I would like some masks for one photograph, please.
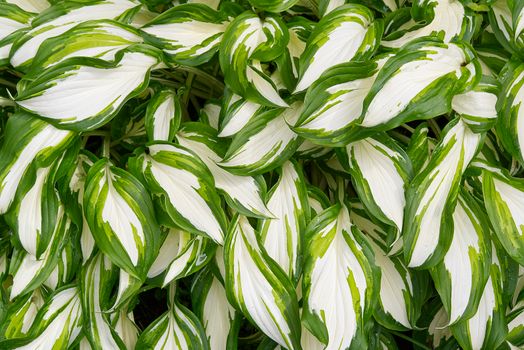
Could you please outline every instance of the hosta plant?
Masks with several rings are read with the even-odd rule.
[[[313,350],[372,349],[510,350],[524,348],[524,1],[515,0],[0,0],[0,349],[52,349]]]

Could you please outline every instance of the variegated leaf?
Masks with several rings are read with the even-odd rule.
[[[501,73],[502,88],[497,105],[497,110],[500,115],[498,126],[498,134],[506,150],[523,163],[524,159],[524,109],[522,105],[524,101],[524,64],[514,59],[507,64]]]
[[[445,42],[449,42],[453,40],[461,40],[466,42],[470,41],[478,28],[480,21],[475,16],[474,12],[461,2],[452,0],[414,0],[411,11],[415,18],[422,20],[424,24],[416,23],[411,23],[411,27],[406,26],[400,30],[391,34],[384,39],[381,43],[384,47],[399,48],[415,39],[434,35],[440,37]]]
[[[491,248],[488,229],[489,225],[485,220],[485,215],[480,207],[470,195],[463,193],[459,197],[452,217],[454,225],[451,244],[443,260],[431,271],[434,282],[449,317],[448,324],[453,324],[461,320],[466,320],[476,313],[483,290],[489,275],[491,263]]]
[[[112,288],[116,275],[114,267],[109,258],[100,252],[91,258],[83,268],[81,274],[80,287],[82,304],[84,327],[84,332],[93,350],[112,349],[126,349],[121,339],[110,325],[109,314],[105,312],[111,295]]]
[[[360,231],[375,241],[384,251],[388,253],[388,256],[396,256],[401,250],[403,246],[403,238],[398,236],[398,230],[390,226],[388,226],[370,216],[361,202],[357,200],[351,200],[350,204],[351,204],[350,216],[351,220]]]
[[[190,237],[192,236],[185,233],[180,233],[181,236],[179,246],[179,251],[169,264],[166,270],[163,281],[163,286],[165,286],[174,280],[188,276],[196,272],[202,268],[212,259],[216,246],[209,239],[202,236]],[[184,242],[181,240],[187,240]]]
[[[166,236],[155,261],[148,272],[148,278],[155,278],[163,273],[163,279],[170,278],[163,284],[166,285],[175,279],[189,275],[197,271],[203,267],[209,262],[216,247],[209,242],[209,240],[201,236],[195,237],[184,231],[172,228],[167,231]]]
[[[221,101],[214,99],[209,99],[199,111],[199,120],[203,123],[210,126],[215,130],[219,130],[220,115],[222,110]]]
[[[236,134],[223,160],[219,165],[227,170],[239,175],[250,175],[261,174],[277,167],[290,158],[299,145],[301,141],[288,125],[294,125],[296,122],[303,108],[303,102],[297,101],[291,104],[289,108],[283,109],[271,109],[257,114],[249,124],[240,132]]]
[[[53,234],[50,239],[50,243],[46,250],[38,260],[33,256],[21,250],[16,250],[13,254],[10,264],[10,272],[13,276],[13,283],[11,288],[10,297],[11,300],[17,296],[22,295],[35,289],[44,283],[50,275],[57,264],[60,257],[60,253],[66,238],[71,232],[71,222],[65,214],[62,204],[58,211],[58,216]]]
[[[25,338],[0,341],[0,348],[8,350],[15,349],[28,350],[66,349],[74,342],[81,332],[82,326],[82,309],[78,289],[74,287],[69,286],[56,291],[39,310],[34,322],[27,334]]]
[[[449,112],[451,108],[451,100],[454,95],[461,92],[481,78],[481,72],[478,60],[472,48],[468,44],[443,43],[439,40],[429,38],[412,41],[387,61],[379,73],[364,101],[363,113],[359,122],[363,126],[386,130],[415,119],[428,119]],[[404,87],[399,91],[399,86]]]
[[[140,3],[130,0],[105,0],[101,1],[89,0],[88,1],[59,3],[54,5],[35,18],[32,22],[32,29],[14,43],[10,53],[10,64],[20,70],[25,70],[29,68],[39,48],[45,40],[62,34],[80,23],[91,20],[124,18],[129,14],[135,12],[141,6]]]
[[[518,1],[495,0],[490,7],[489,18],[490,25],[495,36],[505,49],[512,53],[522,54],[523,44],[524,39],[522,34],[524,26],[522,18],[522,4]]]
[[[473,133],[461,119],[455,119],[446,126],[445,134],[433,153],[428,165],[413,179],[406,193],[406,205],[404,221],[404,253],[406,261],[409,267],[429,267],[434,266],[442,260],[451,243],[453,226],[452,217],[461,183],[462,175],[477,151],[481,140],[481,135]]]
[[[224,252],[226,271],[225,285],[228,298],[233,305],[245,315],[247,319],[257,326],[269,337],[283,347],[290,349],[300,349],[300,322],[297,298],[292,283],[283,271],[267,254],[260,246],[255,232],[246,218],[238,215],[231,224],[232,229],[227,235],[224,247]]]
[[[20,183],[15,201],[6,215],[6,219],[12,228],[24,250],[39,260],[51,243],[50,240],[58,220],[59,200],[57,191],[55,189],[55,183],[54,178],[58,161],[56,161],[49,166],[37,169],[34,176],[25,177]]]
[[[444,307],[440,307],[433,317],[428,327],[428,333],[432,338],[432,345],[434,349],[439,349],[443,346],[447,346],[448,342],[453,342],[453,335],[449,326],[448,317]],[[458,346],[452,346],[451,347],[453,350],[454,348],[458,350]]]
[[[282,81],[287,90],[292,90],[295,86],[299,77],[299,60],[305,49],[307,40],[315,26],[316,23],[304,17],[296,16],[287,21],[286,24],[288,29],[289,39],[286,49],[283,55],[277,58],[277,63],[280,73]]]
[[[361,232],[352,224],[347,207],[341,204],[337,204],[320,213],[308,226],[307,237],[309,244],[306,248],[303,281],[303,295],[304,307],[302,319],[306,327],[322,342],[330,349],[365,348],[367,343],[364,325],[370,318],[378,290],[377,272],[374,263],[373,253],[368,244],[363,240]]]
[[[264,217],[272,217],[271,213],[267,208],[262,197],[265,197],[266,187],[264,179],[260,177],[240,176],[233,174],[217,165],[222,159],[224,153],[216,134],[215,130],[200,123],[186,123],[178,134],[176,138],[179,144],[192,150],[202,161],[208,168],[213,176],[216,188],[222,192],[230,206],[234,208],[240,213],[247,216]]]
[[[33,293],[29,293],[24,296],[19,297],[10,305],[6,311],[5,317],[2,322],[1,333],[5,339],[11,339],[22,338],[28,335],[28,333],[36,317],[38,310],[40,310],[44,304],[45,300],[44,300],[41,289],[36,289]]]
[[[83,152],[78,155],[75,166],[70,169],[71,174],[68,176],[69,180],[65,185],[65,189],[60,193],[62,201],[68,204],[65,208],[72,220],[79,229],[81,233],[80,240],[80,245],[84,264],[89,258],[91,256],[95,246],[95,242],[84,213],[83,207],[85,184],[89,168],[96,162],[96,158],[88,152]]]
[[[18,187],[22,180],[28,177],[34,176],[35,169],[48,166],[59,157],[75,136],[72,132],[55,128],[51,125],[26,113],[20,112],[10,116],[5,129],[5,136],[3,144],[0,150],[0,214],[4,214],[10,207],[14,199]]]
[[[299,1],[297,0],[249,0],[250,4],[260,10],[265,11],[277,13],[279,12],[283,12],[289,9]]]
[[[321,76],[324,71],[338,64],[353,60],[365,60],[371,57],[379,44],[383,29],[382,22],[374,19],[372,11],[362,5],[354,4],[349,4],[338,8],[321,19],[308,39],[304,53],[300,56],[300,78],[294,92],[300,92],[306,89]]]
[[[160,243],[158,238],[160,230],[156,220],[152,202],[144,186],[132,175],[126,171],[116,167],[107,159],[103,158],[97,162],[90,168],[86,180],[84,202],[84,210],[85,216],[98,248],[108,256],[113,263],[138,279],[143,279],[157,255]]]
[[[228,20],[226,15],[203,4],[192,3],[194,4],[184,4],[178,5],[164,12],[145,25],[141,29],[152,37],[146,39],[152,44],[163,49],[174,61],[185,65],[196,66],[206,62],[217,52],[224,32],[228,25]]]
[[[62,34],[44,41],[40,46],[32,62],[30,72],[37,72],[29,74],[39,74],[44,69],[56,65],[69,58],[76,57],[86,57],[97,58],[109,61],[114,60],[117,52],[134,44],[141,43],[143,40],[138,31],[132,27],[120,23],[112,20],[85,21]]]
[[[5,3],[0,3],[0,66],[8,63],[9,53],[13,43],[20,35],[23,35],[23,31],[29,28],[33,15],[24,11],[19,7],[13,4]]]
[[[412,164],[414,174],[418,174],[427,164],[429,160],[431,152],[435,146],[433,140],[430,140],[429,133],[429,129],[427,123],[423,122],[415,129],[411,136],[410,142],[407,148],[406,152]]]
[[[180,125],[182,114],[182,108],[178,96],[171,90],[166,89],[155,93],[148,104],[145,116],[145,125],[149,141],[172,141]]]
[[[268,15],[263,19],[259,18],[256,14],[250,11],[246,11],[231,22],[224,34],[220,49],[219,59],[226,83],[232,91],[245,98],[266,106],[287,107],[287,103],[280,97],[274,83],[263,70],[260,62],[271,60],[281,55],[289,39],[289,34],[281,19],[277,17]]]
[[[503,342],[507,332],[507,324],[505,318],[505,307],[502,294],[502,286],[503,276],[497,253],[493,246],[492,257],[492,263],[490,269],[490,274],[479,303],[476,313],[471,318],[462,321],[451,327],[454,336],[463,350],[496,349]]]
[[[200,321],[197,318],[192,312],[177,302],[168,309],[168,311],[153,322],[140,334],[136,347],[138,349],[156,349],[160,350],[181,349],[195,349],[210,350],[209,344]]]
[[[210,345],[210,349],[217,350],[226,350],[233,341],[235,334],[231,334],[235,329],[233,323],[236,317],[235,309],[229,304],[222,278],[217,270],[217,267],[213,264],[209,264],[206,268],[199,273],[195,278],[191,289],[192,293],[192,304],[196,314],[202,322],[207,337]]]
[[[44,71],[44,73],[35,77],[26,76],[24,81],[19,84],[20,89],[16,101],[19,106],[60,127],[80,131],[90,130],[99,127],[112,119],[127,100],[142,92],[147,87],[150,70],[160,62],[157,50],[151,47],[142,45],[136,45],[128,48],[118,54],[115,63],[109,63],[99,59],[73,58]]]
[[[499,92],[498,82],[494,79],[483,76],[482,80],[473,90],[460,94],[455,95],[452,100],[452,109],[459,114],[472,130],[476,132],[485,132],[492,128],[497,123],[497,114],[496,105]]]
[[[60,253],[57,265],[55,267],[43,284],[51,290],[55,290],[73,281],[81,264],[80,257],[80,248],[78,244],[78,235],[76,230],[69,233],[73,233],[65,243]]]
[[[184,147],[168,143],[149,143],[145,149],[139,149],[135,152],[136,156],[129,160],[129,166],[137,176],[143,177],[150,192],[158,205],[168,216],[167,222],[168,226],[176,225],[189,232],[211,238],[216,243],[223,244],[226,227],[226,217],[221,205],[220,197],[216,192],[212,175],[206,166],[195,154]]]
[[[376,321],[389,329],[405,330],[413,328],[416,324],[417,319],[420,313],[422,288],[417,288],[421,285],[414,284],[415,273],[408,270],[401,258],[388,256],[385,250],[371,239],[367,239],[373,251],[376,265],[380,270],[380,283],[379,302],[374,313]]]
[[[386,58],[379,59],[375,62],[361,63],[350,62],[337,65],[327,70],[307,91],[304,103],[304,109],[293,130],[301,136],[312,141],[317,144],[334,147],[343,146],[356,138],[360,136],[356,124],[362,113],[364,99],[369,92],[380,68],[386,62]]]
[[[126,349],[135,349],[139,334],[139,330],[134,320],[133,312],[129,312],[125,309],[116,313],[112,321],[114,329],[124,344]]]
[[[236,94],[226,90],[223,100],[223,106],[220,117],[220,130],[219,137],[229,137],[234,135],[243,129],[253,117],[259,113],[264,107],[254,102],[247,100]]]
[[[267,253],[287,274],[292,281],[297,282],[301,271],[301,260],[305,229],[309,219],[309,207],[306,183],[300,166],[296,163],[287,160],[279,170],[280,176],[277,183],[269,193],[268,208],[275,217],[266,219],[260,222],[260,241]]]
[[[524,180],[510,177],[506,172],[501,172],[497,169],[486,169],[483,171],[482,182],[483,193],[486,210],[497,237],[508,255],[521,264],[524,264],[524,240],[522,240],[524,220]]]
[[[47,1],[49,0],[6,0],[7,3],[10,3],[16,5],[25,11],[33,13],[38,13],[42,12],[52,5]]]
[[[348,160],[347,166],[352,176],[352,181],[361,201],[372,214],[376,218],[389,225],[395,226],[400,234],[403,228],[403,220],[405,203],[405,191],[412,177],[412,170],[411,163],[407,155],[397,143],[386,135],[378,135],[348,144],[346,148]]]

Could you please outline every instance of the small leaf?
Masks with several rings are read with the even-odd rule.
[[[163,90],[156,93],[151,99],[148,104],[145,116],[146,133],[147,133],[149,141],[172,141],[179,127],[182,116],[182,108],[178,97],[172,90]]]

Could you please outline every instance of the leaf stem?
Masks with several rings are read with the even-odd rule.
[[[424,344],[400,332],[395,331],[391,330],[387,330],[390,331],[388,332],[398,337],[408,341],[415,345],[416,345],[421,348],[427,350],[431,350],[431,348]]]
[[[108,135],[104,137],[103,142],[102,156],[109,159],[111,155],[111,140],[109,136],[110,135]]]

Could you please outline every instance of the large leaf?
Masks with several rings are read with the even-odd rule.
[[[31,19],[33,18],[33,15],[22,10],[17,6],[6,3],[0,3],[0,65],[8,64],[9,53],[13,43],[19,35],[20,36],[25,28],[29,28]]]
[[[480,22],[475,16],[474,12],[459,1],[449,0],[415,0],[413,3],[412,12],[416,18],[423,17],[425,23],[421,27],[420,23],[411,23],[411,27],[406,26],[402,29],[388,36],[381,44],[387,47],[398,48],[417,38],[433,35],[441,37],[445,43],[456,39],[465,41],[469,41],[475,33]]]
[[[452,241],[453,223],[452,217],[461,183],[462,175],[477,151],[481,140],[481,135],[473,133],[462,120],[456,119],[448,124],[445,134],[434,151],[428,164],[411,182],[406,194],[406,207],[404,221],[404,255],[409,267],[427,267],[434,266],[442,260]]]
[[[383,26],[381,21],[375,20],[372,11],[362,5],[354,4],[349,4],[338,8],[321,19],[308,39],[304,53],[300,56],[300,78],[294,92],[300,92],[306,89],[321,76],[324,71],[338,64],[353,60],[364,60],[369,59],[377,47],[382,36]]]
[[[19,106],[60,127],[80,131],[95,129],[111,120],[126,101],[140,93],[147,87],[150,70],[156,66],[160,60],[158,51],[150,46],[140,45],[134,45],[118,53],[116,61],[112,63],[97,59],[84,58],[78,57],[67,60],[45,71],[39,75],[26,75],[24,80],[19,83],[19,92],[16,101]]]
[[[403,228],[403,220],[405,203],[405,191],[412,177],[411,163],[407,155],[397,143],[386,135],[379,135],[351,143],[346,148],[348,160],[347,165],[352,176],[352,180],[360,199],[373,216],[387,224],[395,226],[400,233]]]
[[[242,216],[236,216],[231,225],[232,229],[228,234],[224,247],[224,252],[226,271],[225,285],[228,298],[232,304],[244,314],[252,323],[256,325],[269,337],[283,347],[290,349],[300,349],[300,323],[297,298],[292,283],[283,271],[267,254],[259,245],[256,234],[246,218]]]
[[[498,172],[496,168],[492,170],[486,169],[483,172],[482,181],[483,193],[485,206],[497,237],[508,255],[521,264],[524,264],[524,241],[522,236],[524,227],[524,180],[519,178],[512,178],[505,172]]]
[[[275,168],[291,157],[299,145],[301,141],[295,133],[290,129],[289,125],[294,125],[302,110],[303,106],[302,102],[298,101],[291,104],[289,108],[283,109],[282,108],[272,109],[258,113],[246,127],[240,132],[236,134],[223,160],[219,165],[227,170],[239,175],[254,175],[263,173]]]
[[[73,286],[69,286],[57,291],[52,295],[38,312],[37,316],[28,333],[28,336],[24,338],[0,341],[0,348],[5,349],[41,350],[48,349],[67,349],[69,345],[74,343],[75,340],[79,335],[82,328],[82,314],[81,303],[79,293],[77,288]]]
[[[410,42],[395,55],[389,59],[379,73],[364,102],[363,112],[360,122],[362,126],[380,129],[391,129],[403,123],[416,119],[428,119],[449,112],[451,108],[451,101],[454,95],[462,91],[479,80],[481,76],[481,72],[479,64],[473,49],[467,44],[444,43],[436,39],[423,39]]]
[[[498,134],[506,150],[523,163],[524,159],[524,110],[523,106],[524,98],[524,64],[519,61],[513,60],[507,64],[501,73],[502,88],[497,105],[497,109],[500,115],[500,121],[498,124]]]
[[[113,263],[138,279],[144,279],[158,252],[159,246],[159,227],[156,220],[152,202],[144,186],[132,175],[126,171],[116,167],[105,158],[100,160],[91,167],[87,175],[84,200],[84,208],[85,216],[98,247],[110,258]]]
[[[195,277],[191,290],[192,292],[192,302],[196,315],[200,318],[210,345],[210,348],[214,350],[227,350],[228,344],[232,343],[235,336],[233,333],[235,330],[233,323],[236,317],[235,309],[229,304],[222,278],[218,272],[216,266],[211,263]]]
[[[304,109],[293,129],[299,135],[318,144],[335,147],[344,145],[359,136],[356,124],[362,113],[364,99],[369,92],[380,68],[386,62],[387,55],[376,62],[362,63],[350,62],[340,64],[329,69],[309,88],[305,96]]]
[[[141,5],[137,2],[129,0],[89,0],[78,2],[74,1],[58,3],[40,14],[32,21],[32,29],[14,43],[10,53],[10,64],[20,70],[28,69],[39,48],[45,40],[62,34],[82,22],[92,20],[125,18],[127,14],[131,14],[138,9]]]
[[[13,276],[10,298],[13,299],[18,295],[22,295],[35,289],[44,283],[57,265],[63,245],[67,243],[67,236],[72,235],[71,228],[71,222],[65,214],[62,204],[58,211],[58,215],[55,227],[50,239],[50,243],[39,259],[22,250],[14,250],[10,263],[10,272]]]
[[[459,196],[453,215],[454,228],[452,241],[449,249],[445,255],[443,261],[432,270],[433,281],[449,316],[449,324],[453,324],[458,321],[468,319],[476,313],[484,287],[488,279],[491,263],[491,247],[489,239],[489,224],[485,219],[485,214],[480,207],[470,195],[464,193]]]
[[[19,185],[24,178],[33,176],[37,168],[49,166],[55,160],[59,157],[74,137],[74,133],[64,130],[58,129],[49,124],[26,113],[20,112],[10,116],[5,129],[5,138],[0,153],[0,214],[4,214],[10,207],[15,197],[16,192]]]
[[[84,327],[84,332],[90,343],[92,349],[125,349],[123,342],[110,325],[109,320],[109,314],[105,312],[111,293],[112,288],[116,275],[114,267],[111,262],[104,254],[100,252],[93,256],[83,268],[81,273],[80,288],[82,303]]]
[[[172,226],[174,224],[191,233],[203,235],[210,238],[218,244],[222,244],[226,229],[226,219],[221,205],[221,201],[214,186],[213,177],[206,166],[195,154],[184,147],[167,143],[149,143],[145,149],[139,149],[135,152],[136,156],[130,159],[130,167],[135,174],[143,178],[158,205],[166,212],[169,219],[168,224]]]
[[[305,258],[303,282],[303,296],[304,306],[302,318],[305,325],[320,341],[334,349],[363,348],[367,346],[367,337],[365,333],[365,325],[370,319],[378,289],[377,273],[372,250],[362,237],[362,233],[352,223],[349,216],[349,211],[345,205],[338,204],[321,212],[308,226],[306,239],[309,243],[305,251]]]
[[[202,161],[208,168],[213,176],[216,188],[221,191],[227,200],[228,204],[244,215],[260,217],[270,217],[271,215],[264,202],[263,197],[265,197],[266,187],[264,179],[260,177],[242,176],[236,175],[224,169],[216,164],[221,161],[224,154],[223,148],[217,137],[215,130],[200,123],[186,123],[177,135],[177,140],[179,144],[192,150]]]
[[[31,65],[31,71],[39,74],[42,70],[60,63],[66,59],[74,57],[87,57],[98,58],[109,61],[114,59],[117,52],[133,44],[141,43],[143,40],[138,31],[132,27],[120,23],[112,20],[100,20],[96,21],[87,21],[76,26],[64,33],[55,37],[45,40],[39,48]]]
[[[263,220],[260,224],[260,241],[268,254],[288,275],[290,279],[297,282],[301,271],[301,263],[302,249],[306,225],[308,223],[310,210],[307,195],[307,189],[306,184],[302,170],[298,164],[288,160],[279,171],[280,175],[278,182],[269,193],[268,208],[275,217]]]
[[[153,322],[141,333],[136,346],[137,349],[156,349],[160,350],[181,349],[196,349],[209,350],[210,348],[202,326],[200,322],[192,312],[177,302],[175,302],[168,310],[168,311]]]
[[[286,107],[287,103],[280,97],[274,83],[262,69],[260,62],[270,60],[279,57],[289,39],[289,34],[286,27],[278,17],[272,16],[267,16],[263,19],[259,18],[256,14],[250,11],[246,11],[231,22],[224,34],[220,49],[219,59],[226,83],[234,92],[243,97],[263,105],[282,107]]]
[[[156,46],[162,48],[175,62],[187,65],[199,65],[209,60],[217,52],[222,36],[228,25],[227,16],[223,13],[214,10],[204,4],[193,3],[178,5],[164,12],[158,16],[141,28],[144,32],[150,35],[149,41]]]
[[[149,141],[172,141],[179,127],[182,116],[182,108],[178,96],[171,90],[166,89],[155,93],[149,102],[147,108],[145,118],[146,133],[147,133]]]
[[[493,248],[492,255],[493,259],[491,264],[489,277],[481,297],[477,311],[470,319],[462,321],[451,327],[453,334],[462,348],[466,350],[483,349],[496,349],[503,341],[507,332],[507,324],[505,318],[505,306],[502,293],[503,272],[494,247]]]

